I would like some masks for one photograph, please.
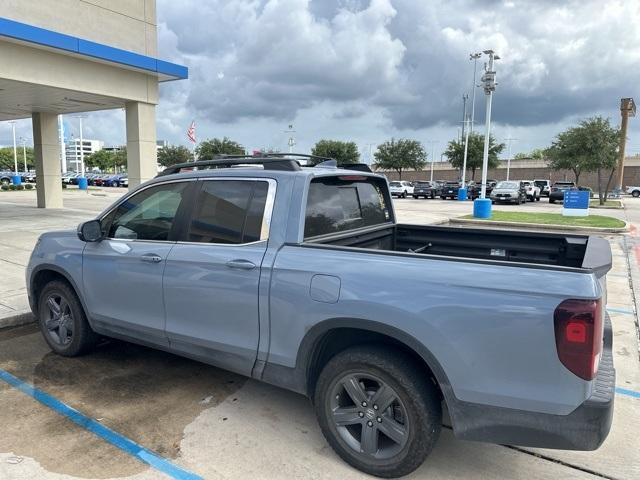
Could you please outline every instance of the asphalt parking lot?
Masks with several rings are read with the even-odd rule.
[[[29,479],[122,478],[133,479],[182,478],[230,479],[261,478],[301,478],[354,479],[366,477],[340,461],[323,439],[307,398],[173,355],[117,341],[105,341],[93,354],[71,359],[52,354],[33,324],[0,330],[0,374],[6,381],[0,381],[0,479]],[[608,236],[614,256],[614,266],[608,277],[608,309],[613,322],[615,361],[618,375],[615,416],[612,431],[604,445],[596,452],[574,452],[527,449],[460,441],[446,427],[431,457],[409,478],[420,479],[476,478],[551,479],[635,479],[640,478],[637,433],[640,429],[640,367],[638,360],[636,298],[640,284],[640,239],[634,226],[629,234]],[[117,198],[124,190],[109,189],[88,194],[74,191],[65,192],[65,210],[44,212],[36,209],[33,192],[0,193],[0,267],[5,271],[0,287],[13,295],[5,307],[17,313],[24,298],[23,267],[40,231],[71,227],[93,215]],[[471,213],[471,202],[408,199],[395,200],[399,221],[414,223],[442,222],[453,216]],[[598,212],[640,225],[640,199],[628,199],[624,210],[603,210]],[[545,200],[520,206],[495,206],[501,210],[560,211],[560,205],[551,205]],[[120,449],[91,431],[106,425],[118,438]],[[138,459],[154,451],[158,459],[153,468]],[[71,422],[65,406],[76,410],[84,416]],[[11,385],[5,379],[14,378],[23,383]]]

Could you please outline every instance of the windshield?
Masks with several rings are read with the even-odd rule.
[[[573,187],[574,186],[573,183],[557,183],[553,186],[559,189],[569,189]]]
[[[400,187],[402,186],[400,182],[394,181],[395,182],[390,182],[389,186],[390,185],[392,187]]]
[[[517,182],[507,181],[502,181],[497,184],[496,188],[499,189],[515,189],[519,188],[519,186]]]
[[[535,185],[539,187],[543,187],[547,185],[547,182],[545,181],[538,180],[534,181]]]

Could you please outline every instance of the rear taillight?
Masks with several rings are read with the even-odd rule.
[[[555,338],[558,356],[563,365],[576,375],[585,380],[592,380],[596,375],[602,351],[603,335],[602,309],[601,300],[585,300],[571,299],[562,302],[555,310],[554,315]]]

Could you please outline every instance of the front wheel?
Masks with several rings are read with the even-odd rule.
[[[342,459],[359,470],[372,475],[389,478],[407,475],[421,465],[432,449],[439,436],[442,416],[440,401],[435,387],[407,355],[376,346],[350,348],[334,356],[324,367],[317,381],[314,398],[315,409],[319,424],[327,441]]]
[[[98,337],[90,327],[79,299],[71,287],[65,282],[56,280],[49,283],[43,288],[38,301],[38,320],[41,331],[47,343],[54,352],[61,355],[70,357],[79,355],[89,350],[96,344]]]
[[[632,196],[636,198],[640,197],[640,191],[636,190],[635,190],[632,192]]]

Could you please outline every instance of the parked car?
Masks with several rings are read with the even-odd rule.
[[[440,434],[443,404],[448,411],[453,434],[458,438],[532,447],[583,450],[596,450],[609,433],[613,413],[615,376],[611,347],[611,325],[605,311],[606,277],[613,261],[608,241],[594,236],[404,224],[397,223],[385,176],[334,167],[302,168],[294,161],[275,156],[256,159],[232,159],[176,165],[126,195],[94,219],[73,230],[44,233],[37,242],[26,269],[29,302],[46,342],[55,353],[70,357],[89,351],[103,335],[133,341],[195,359],[310,396],[324,437],[341,458],[364,473],[386,477],[404,476],[417,468],[430,453]],[[180,173],[181,168],[197,165],[198,171]],[[241,162],[255,167],[227,168]]]
[[[461,185],[460,182],[454,181],[446,181],[442,186],[440,192],[440,198],[444,200],[447,199],[456,199],[458,196],[458,191]]]
[[[406,181],[393,181],[389,183],[390,191],[392,196],[396,196],[400,198],[405,198],[409,195],[413,195],[414,188],[412,182]]]
[[[640,197],[640,187],[638,186],[627,186],[625,189],[625,190],[627,194],[631,194],[634,197]]]
[[[128,180],[128,176],[123,176],[120,181],[120,187],[127,187],[127,189],[129,185]]]
[[[421,197],[427,198],[431,198],[431,199],[435,198],[437,190],[437,186],[433,183],[429,181],[418,181],[414,186],[413,197],[417,199]]]
[[[474,181],[469,181],[467,188],[467,197],[472,200],[474,200],[481,197],[481,190],[482,184]],[[490,198],[491,193],[495,187],[498,181],[492,180],[487,180],[487,182],[485,194],[486,198]]]
[[[510,180],[508,181],[502,181],[497,183],[490,196],[493,203],[500,203],[502,202],[507,203],[522,204],[526,202],[527,196],[526,188],[523,181],[519,181]]]
[[[527,199],[532,202],[540,200],[541,193],[540,188],[536,185],[534,181],[528,180],[523,181],[525,187]]]
[[[561,181],[563,182],[555,182],[551,188],[549,196],[549,203],[554,203],[557,201],[563,201],[564,197],[564,192],[568,190],[576,190],[577,188],[574,182]]]
[[[544,179],[533,179],[534,183],[540,188],[540,195],[548,197],[550,192],[551,184],[550,180]]]
[[[8,171],[2,171],[4,172],[0,172],[0,184],[5,185],[7,185],[11,183],[13,174],[15,173]]]

